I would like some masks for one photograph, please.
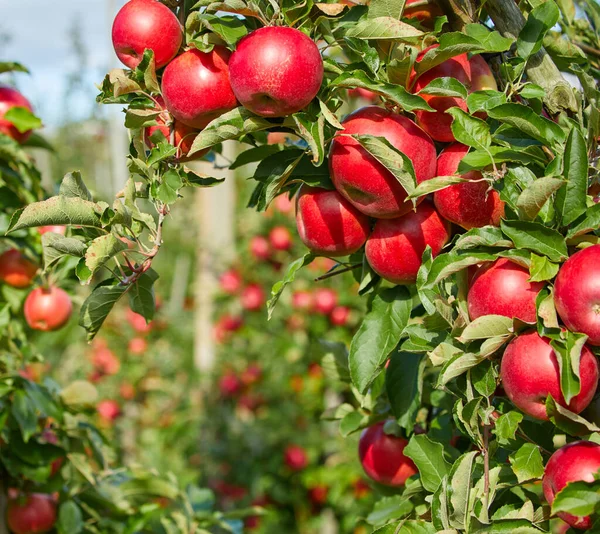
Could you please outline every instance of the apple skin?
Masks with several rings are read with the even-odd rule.
[[[148,333],[152,330],[153,326],[153,322],[147,323],[145,318],[141,315],[128,308],[126,313],[127,315],[127,321],[130,325],[137,333],[141,333],[143,334]]]
[[[9,249],[0,256],[0,281],[1,281],[13,287],[21,289],[28,287],[32,284],[37,272],[37,266],[26,258],[18,249]]]
[[[261,286],[257,284],[250,284],[243,290],[240,297],[241,303],[243,308],[249,311],[257,311],[261,309],[265,303],[266,299],[265,294]]]
[[[5,114],[13,107],[24,107],[33,113],[33,109],[29,101],[18,91],[12,87],[4,86],[0,86],[0,133],[4,134],[10,137],[18,143],[24,143],[30,136],[32,132],[31,130],[21,133],[12,123],[4,118]]]
[[[426,6],[412,7],[412,5],[421,1],[422,0],[407,0],[405,6],[403,17],[405,18],[418,20],[423,26],[428,29],[432,28],[436,17],[443,16],[443,11],[438,5],[434,3],[427,4]]]
[[[406,201],[407,193],[390,171],[378,162],[354,139],[344,135],[357,134],[367,134],[385,138],[412,161],[418,183],[436,176],[436,152],[434,144],[427,134],[413,122],[407,118],[376,106],[367,106],[349,115],[343,122],[344,129],[334,139],[331,145],[329,165],[333,183],[338,192],[364,214],[377,218],[393,218],[404,214],[412,209],[412,203]]]
[[[512,318],[516,318],[529,323],[536,323],[536,297],[540,290],[545,286],[544,282],[529,282],[530,274],[527,269],[505,258],[501,258],[492,263],[489,263],[478,269],[471,282],[467,300],[470,319],[474,320],[485,315],[500,315]]]
[[[349,317],[351,312],[350,308],[343,306],[336,306],[330,314],[330,322],[335,326],[345,326],[348,322]]]
[[[269,240],[271,245],[274,250],[283,251],[287,251],[291,249],[292,245],[292,240],[290,232],[286,227],[282,226],[277,226],[272,229],[269,234]]]
[[[358,448],[360,461],[367,476],[376,482],[387,486],[396,487],[404,486],[406,480],[418,472],[414,462],[403,453],[404,449],[408,443],[406,439],[392,435],[384,434],[384,421],[366,428],[361,435]]]
[[[106,423],[111,423],[117,419],[121,414],[121,409],[119,405],[116,401],[112,400],[103,400],[98,403],[97,407],[97,411],[101,419]]]
[[[26,321],[30,327],[35,330],[46,331],[54,331],[60,329],[69,321],[72,311],[72,303],[69,295],[63,290],[55,286],[51,286],[47,288],[39,287],[30,292],[25,301],[24,306],[24,314]]]
[[[491,70],[484,58],[480,55],[474,55],[469,60],[471,71],[471,77],[470,92],[485,90],[498,90],[498,86]]]
[[[572,255],[561,267],[555,281],[554,292],[554,300],[557,312],[563,322],[569,330],[586,334],[590,345],[600,346],[600,276],[597,272],[596,266],[600,260],[600,245],[593,245]]]
[[[164,71],[162,81],[162,94],[167,108],[175,119],[192,128],[202,129],[212,120],[233,109],[238,105],[230,85],[228,63],[230,55],[228,50],[220,46],[216,46],[211,52],[205,53],[195,49],[191,49],[185,52],[168,64]]]
[[[599,375],[598,360],[588,348],[584,345],[581,355],[580,366],[581,390],[579,394],[572,399],[568,406],[565,401],[560,388],[560,373],[557,359],[548,339],[540,337],[534,330],[520,335],[511,341],[505,351],[502,359],[500,376],[502,380],[502,386],[508,398],[523,412],[537,419],[548,420],[546,412],[545,403],[547,396],[551,395],[557,403],[575,413],[580,413],[590,404],[596,391]]]
[[[249,249],[251,254],[255,259],[260,261],[264,261],[269,259],[271,255],[271,249],[269,241],[263,236],[254,236],[250,242]]]
[[[183,31],[178,19],[172,11],[163,4],[155,0],[130,0],[119,11],[113,23],[112,32],[112,39],[114,48],[119,60],[129,68],[134,69],[142,60],[145,49],[151,49],[154,53],[155,64],[157,69],[164,67],[175,57],[183,42]]]
[[[504,215],[505,209],[505,203],[501,200],[498,192],[490,189],[489,183],[485,181],[457,183],[434,193],[434,204],[441,215],[448,220],[468,230],[472,228],[481,227],[488,225],[499,226],[500,220]],[[469,151],[468,147],[458,143],[454,143],[446,148],[439,156],[437,160],[437,176],[451,176],[456,174],[459,164]],[[482,180],[482,174],[478,171],[470,171],[460,176],[469,180]]]
[[[235,396],[241,392],[242,384],[236,374],[231,371],[228,371],[223,375],[219,381],[219,388],[222,398],[230,398]]]
[[[563,489],[568,483],[577,481],[594,482],[594,476],[600,469],[600,445],[587,441],[578,441],[564,446],[554,453],[546,465],[543,480],[543,490],[546,499],[551,506],[557,493]],[[558,516],[574,528],[584,530],[591,529],[592,521],[589,516],[579,517],[566,513],[558,513]]]
[[[337,292],[335,290],[328,288],[319,288],[314,293],[314,307],[316,312],[323,315],[329,315],[335,308],[337,304],[338,298]]]
[[[417,207],[416,211],[391,220],[381,220],[377,222],[371,235],[367,241],[365,252],[367,260],[376,273],[385,279],[396,284],[410,284],[415,283],[418,271],[422,263],[422,255],[427,245],[431,247],[434,258],[439,253],[450,237],[450,230],[449,225],[437,212],[429,202],[424,202]]]
[[[301,471],[308,466],[308,457],[305,450],[301,447],[297,445],[289,445],[284,452],[284,462],[291,470],[296,472]]]
[[[104,375],[114,375],[118,373],[120,369],[120,361],[116,355],[108,348],[100,348],[95,350],[92,356],[92,363],[95,369]]]
[[[321,55],[317,46],[307,35],[294,28],[278,26],[267,26],[254,31],[240,40],[229,62],[231,85],[237,98],[242,105],[258,115],[266,117],[282,117],[290,115],[306,107],[316,96],[322,83],[324,70]]]
[[[32,534],[45,533],[52,530],[57,520],[57,505],[55,500],[51,495],[38,493],[32,493],[25,496],[20,496],[8,499],[6,514],[6,522],[11,532],[15,534]]]
[[[376,103],[379,99],[379,95],[376,93],[367,89],[362,88],[358,87],[356,88],[348,90],[348,96],[352,98],[361,98],[368,101],[372,103]]]
[[[337,192],[320,188],[308,187],[303,185],[299,192],[296,203],[296,220],[298,232],[301,240],[313,253],[335,257],[344,256],[357,252],[365,243],[370,231],[370,220],[341,195]]]
[[[313,305],[313,295],[308,291],[300,290],[296,290],[292,295],[292,308],[298,310],[303,310],[307,311],[312,309]]]
[[[241,274],[237,270],[233,269],[229,269],[220,276],[219,280],[219,284],[222,291],[227,294],[232,295],[236,294],[241,288],[243,280]]]
[[[50,232],[59,234],[65,236],[67,227],[62,225],[48,225],[50,226],[45,226],[37,227],[37,230],[40,235],[43,235]]]

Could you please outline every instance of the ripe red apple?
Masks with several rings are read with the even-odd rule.
[[[131,339],[128,345],[128,350],[131,354],[136,355],[140,355],[147,351],[148,343],[146,339],[138,337]]]
[[[116,401],[112,400],[103,400],[98,403],[97,407],[97,411],[101,419],[106,423],[111,423],[115,421],[121,414],[121,409],[119,405]]]
[[[373,269],[381,276],[387,280],[397,284],[413,284],[416,280],[418,271],[422,263],[422,256],[427,244],[431,247],[433,256],[437,256],[450,237],[449,224],[441,217],[429,202],[424,202],[417,207],[416,212],[411,212],[395,219],[381,220],[377,222],[371,235],[367,241],[365,251],[367,260]]]
[[[276,210],[281,213],[285,215],[292,213],[294,209],[294,203],[292,202],[287,194],[283,194],[276,197],[273,203]]]
[[[451,58],[436,66],[417,77],[414,70],[411,76],[411,81],[416,80],[413,89],[415,93],[423,89],[433,80],[442,77],[453,77],[463,84],[469,92],[486,89],[498,89],[491,71],[481,56],[473,56],[470,61],[466,53]],[[464,111],[467,111],[466,101],[459,97],[442,96],[423,94],[423,98],[435,111],[431,112],[419,110],[415,113],[418,124],[435,140],[441,142],[451,142],[455,141],[451,128],[453,117],[444,112],[453,107],[458,107]],[[418,64],[430,49],[440,46],[436,44],[422,51],[416,58]]]
[[[560,373],[557,359],[548,339],[540,337],[535,330],[521,335],[510,342],[504,353],[501,364],[501,373],[502,385],[507,396],[515,405],[525,413],[540,420],[548,420],[546,412],[545,403],[547,396],[551,395],[557,403],[575,413],[579,413],[585,409],[593,399],[597,386],[599,375],[599,369],[597,359],[585,345],[581,353],[580,368],[581,391],[567,406],[560,387]]]
[[[551,506],[554,501],[555,497],[568,483],[577,481],[594,482],[594,476],[600,469],[600,445],[587,441],[579,441],[564,446],[554,453],[546,465],[543,480],[543,489],[546,499]],[[575,529],[589,530],[593,523],[589,516],[579,517],[563,512],[557,515]]]
[[[378,218],[394,218],[406,213],[412,209],[412,203],[406,201],[407,194],[393,174],[377,161],[354,139],[348,136],[352,134],[370,135],[383,137],[410,159],[414,167],[417,183],[435,177],[436,167],[436,152],[434,144],[427,134],[408,118],[376,106],[369,106],[360,109],[347,117],[343,122],[344,129],[335,138],[330,149],[330,173],[336,189],[359,210],[366,215]]]
[[[241,288],[243,282],[241,274],[237,270],[232,268],[222,274],[219,279],[219,284],[221,289],[224,293],[232,295],[237,293]]]
[[[155,65],[157,69],[162,68],[173,59],[181,47],[183,40],[183,31],[178,19],[172,11],[159,1],[153,0],[130,0],[119,11],[113,23],[112,32],[112,39],[114,48],[119,60],[129,68],[134,69],[142,59],[145,49],[151,49],[154,53]]]
[[[224,113],[233,109],[238,105],[230,85],[228,64],[230,53],[224,47],[216,46],[211,52],[205,53],[195,49],[191,49],[185,52],[168,64],[164,71],[162,81],[162,94],[167,108],[175,119],[193,128],[202,129],[210,122]]]
[[[254,31],[240,40],[232,56],[229,64],[231,85],[237,98],[242,105],[256,114],[267,117],[281,117],[293,114],[307,106],[318,93],[323,79],[323,61],[316,45],[308,36],[296,29],[283,26],[267,26]]]
[[[274,250],[285,251],[289,250],[292,246],[292,240],[290,232],[286,227],[282,226],[277,226],[272,229],[269,234],[269,240],[271,245]]]
[[[51,495],[38,493],[32,493],[30,494],[17,496],[16,498],[9,498],[6,511],[6,520],[8,528],[15,534],[28,534],[45,533],[52,530],[57,520],[57,506],[56,501]]]
[[[52,225],[48,226],[45,226],[37,227],[37,230],[40,235],[43,235],[50,232],[59,234],[64,236],[66,232],[66,226],[58,225]]]
[[[223,375],[219,381],[219,388],[222,397],[227,398],[233,397],[238,394],[241,390],[242,384],[236,374],[232,371],[228,371]]]
[[[126,314],[127,320],[130,325],[136,332],[141,333],[147,333],[151,331],[153,326],[154,321],[147,323],[145,318],[141,315],[128,308]]]
[[[262,287],[257,284],[251,284],[244,289],[240,297],[242,306],[245,309],[249,311],[256,311],[262,308],[266,301],[266,297]]]
[[[292,308],[299,310],[310,310],[313,305],[313,295],[309,291],[299,290],[292,293]]]
[[[31,328],[35,330],[46,331],[52,331],[57,330],[64,326],[70,319],[72,311],[72,304],[69,295],[63,290],[55,286],[40,287],[33,290],[27,297],[24,304],[24,314],[26,321]]]
[[[372,491],[369,485],[362,479],[358,479],[352,483],[353,488],[353,494],[356,499],[361,499],[369,495]]]
[[[332,311],[330,315],[330,320],[333,325],[338,326],[344,326],[347,324],[351,311],[348,307],[344,306],[336,306]]]
[[[0,256],[0,280],[5,283],[13,287],[21,289],[30,286],[36,276],[37,270],[37,266],[29,260],[17,249],[9,249]]]
[[[333,310],[336,306],[338,301],[338,296],[336,291],[332,289],[328,288],[320,288],[315,291],[314,296],[314,303],[315,311],[320,314],[325,315],[329,315]]]
[[[600,245],[594,245],[577,252],[570,257],[561,267],[555,281],[554,292],[554,300],[557,311],[561,319],[569,330],[583,333],[588,335],[588,343],[595,346],[600,346],[600,275],[597,271],[597,266],[600,259]]]
[[[361,98],[370,102],[373,103],[377,102],[379,98],[379,95],[367,89],[358,87],[356,88],[348,90],[348,95],[352,98]]]
[[[102,348],[94,351],[92,358],[92,363],[96,370],[105,375],[114,375],[118,373],[120,369],[120,362],[116,355],[108,348]]]
[[[419,472],[412,460],[402,453],[409,442],[404,438],[386,434],[384,430],[384,422],[380,422],[364,430],[359,441],[359,457],[365,473],[373,480],[384,485],[396,487],[403,486],[408,478]]]
[[[31,112],[33,112],[32,106],[26,98],[18,91],[12,87],[0,86],[0,133],[7,135],[19,143],[23,143],[28,139],[32,132],[30,130],[22,133],[15,127],[13,123],[4,118],[6,113],[11,109],[15,107],[21,107],[25,108]]]
[[[492,263],[489,263],[478,269],[471,282],[467,300],[470,319],[474,320],[481,316],[494,314],[519,319],[533,324],[536,320],[536,297],[540,290],[546,285],[542,282],[529,282],[530,275],[529,270],[505,258],[501,258]]]
[[[242,327],[244,322],[243,317],[239,316],[235,316],[230,314],[224,314],[217,323],[221,325],[225,332],[234,332],[238,330]]]
[[[442,10],[436,3],[429,3],[423,6],[414,6],[414,4],[418,4],[421,0],[407,0],[404,8],[403,17],[410,19],[416,19],[427,29],[433,28],[433,24],[436,18],[444,15]]]
[[[252,255],[256,260],[266,260],[270,258],[271,254],[271,250],[269,241],[265,237],[261,236],[254,236],[250,242],[249,248]]]
[[[318,506],[324,506],[327,502],[329,491],[329,487],[324,484],[318,484],[308,489],[309,498],[313,505]]]
[[[300,471],[304,469],[308,466],[308,457],[306,451],[301,447],[297,445],[292,444],[287,447],[284,452],[284,459],[285,463],[291,470],[296,472]]]
[[[250,386],[256,384],[261,378],[263,372],[261,366],[257,363],[250,363],[243,372],[241,376],[241,382],[246,386]]]
[[[336,257],[349,255],[359,250],[365,243],[370,231],[370,222],[368,217],[362,213],[336,191],[332,191],[320,188],[302,186],[298,195],[296,203],[296,219],[298,232],[301,240],[313,253]]]
[[[434,193],[434,203],[439,213],[448,220],[466,229],[481,227],[488,225],[499,226],[500,220],[504,215],[505,204],[500,198],[499,194],[496,190],[490,189],[489,182],[481,181],[483,177],[479,171],[470,171],[460,177],[471,181],[452,185]],[[437,176],[451,176],[455,174],[461,161],[469,151],[469,147],[456,143],[447,147],[439,156],[437,160]]]

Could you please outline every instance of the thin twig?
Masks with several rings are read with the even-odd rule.
[[[316,282],[322,281],[333,277],[356,269],[362,267],[362,264],[356,264],[345,268],[326,273],[326,274],[319,277],[314,280]]]
[[[585,52],[589,54],[591,54],[597,57],[600,57],[600,50],[597,49],[593,47],[580,42],[576,42],[573,44],[575,44],[579,47]]]
[[[490,473],[489,450],[489,433],[490,425],[486,424],[485,423],[483,431],[483,450],[482,452],[484,456],[484,511],[486,519],[488,514],[489,506],[490,482]]]

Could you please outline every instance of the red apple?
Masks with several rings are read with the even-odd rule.
[[[255,384],[261,379],[262,375],[262,370],[261,366],[257,363],[250,363],[247,367],[243,372],[241,378],[242,383],[246,386],[250,386]]]
[[[296,203],[296,219],[298,232],[302,241],[313,253],[336,257],[349,255],[359,250],[365,243],[370,231],[370,222],[368,217],[362,213],[336,191],[332,191],[324,189],[302,186],[298,195]]]
[[[361,98],[370,102],[374,103],[378,101],[379,95],[367,89],[358,87],[356,88],[348,90],[348,96],[352,98]]]
[[[13,287],[21,289],[31,285],[37,273],[37,266],[29,260],[17,249],[9,249],[0,256],[0,280],[5,283]]]
[[[31,134],[31,130],[22,133],[15,127],[13,123],[4,118],[6,113],[11,109],[15,107],[21,107],[33,112],[32,106],[26,98],[18,91],[12,87],[0,86],[0,133],[7,135],[19,143],[23,143],[28,139]]]
[[[256,311],[262,308],[265,303],[266,298],[262,287],[257,284],[251,284],[244,289],[240,297],[242,306],[245,309],[249,311]]]
[[[587,441],[579,441],[564,446],[554,453],[546,465],[543,480],[543,489],[546,499],[551,506],[554,501],[555,497],[568,483],[578,481],[593,482],[596,474],[600,471],[600,445]],[[590,517],[578,517],[564,512],[557,515],[575,529],[589,530],[593,524]]]
[[[288,446],[285,450],[284,455],[284,459],[285,463],[291,470],[296,472],[301,471],[308,466],[308,457],[306,451],[302,447],[293,444]]]
[[[371,493],[371,489],[369,485],[365,481],[361,479],[357,479],[357,480],[353,482],[352,486],[354,491],[353,491],[355,499],[361,499],[367,497]]]
[[[25,494],[14,498],[9,498],[6,511],[6,523],[11,532],[15,534],[30,534],[45,533],[52,530],[57,520],[57,506],[56,501],[51,495],[38,493]]]
[[[345,326],[347,323],[351,312],[349,308],[345,306],[336,306],[332,311],[330,315],[330,320],[333,325],[338,326]]]
[[[229,269],[220,276],[219,280],[219,284],[221,289],[224,293],[232,295],[237,293],[241,288],[243,282],[241,274],[235,269]]]
[[[231,371],[228,371],[223,375],[219,381],[219,388],[222,397],[227,398],[232,397],[240,393],[242,385],[239,379],[236,374]]]
[[[412,460],[402,453],[409,442],[404,438],[386,434],[384,430],[384,422],[380,422],[364,430],[359,441],[359,457],[365,473],[373,480],[384,485],[396,487],[403,486],[408,478],[419,472]]]
[[[469,313],[471,321],[485,315],[500,315],[532,323],[536,322],[536,297],[540,290],[546,285],[542,282],[529,282],[530,275],[529,270],[505,258],[501,258],[492,263],[489,263],[478,269],[471,282],[467,300]]]
[[[250,252],[255,259],[260,260],[266,260],[270,258],[271,254],[271,250],[269,241],[265,237],[261,236],[255,236],[251,239],[249,248]]]
[[[425,202],[418,206],[416,212],[411,212],[396,219],[382,220],[377,222],[371,235],[367,241],[365,251],[367,260],[375,272],[387,280],[397,284],[413,284],[416,280],[418,271],[422,263],[422,256],[427,244],[431,247],[433,256],[437,256],[450,237],[449,224],[441,217],[429,202]]]
[[[120,369],[120,362],[116,355],[108,348],[102,348],[94,351],[92,358],[92,363],[96,370],[105,375],[114,375],[118,373]]]
[[[267,26],[254,31],[240,40],[232,56],[229,64],[231,85],[237,98],[242,105],[256,114],[267,117],[281,117],[293,114],[307,106],[318,93],[323,79],[323,61],[316,45],[308,36],[296,29],[283,26]]]
[[[37,227],[37,230],[40,235],[43,235],[50,232],[59,234],[64,236],[66,232],[66,226],[58,225],[52,225],[48,226],[45,226]]]
[[[320,288],[315,291],[314,296],[314,301],[315,311],[320,314],[325,315],[329,315],[333,311],[337,304],[338,298],[337,292],[335,290],[328,288]]]
[[[309,291],[299,290],[292,293],[292,308],[299,310],[310,310],[313,305],[313,295]]]
[[[496,81],[490,68],[484,58],[480,55],[474,55],[469,60],[471,72],[470,92],[485,90],[497,90],[498,88]]]
[[[97,407],[97,411],[101,419],[106,423],[111,423],[117,419],[121,414],[121,409],[119,405],[116,401],[112,400],[103,400],[98,403]]]
[[[294,203],[292,202],[287,194],[283,194],[276,197],[274,201],[274,205],[276,210],[285,215],[292,213],[294,209]]]
[[[191,49],[185,52],[168,64],[164,71],[162,81],[162,94],[167,108],[175,119],[193,128],[201,129],[214,119],[236,107],[237,103],[230,84],[228,64],[230,53],[224,47],[216,46],[211,52],[205,53],[195,49]]]
[[[221,317],[218,324],[220,324],[224,331],[229,332],[234,332],[238,330],[242,327],[244,322],[242,316],[237,316],[226,314]]]
[[[598,362],[592,352],[585,345],[581,353],[580,367],[581,391],[567,406],[560,387],[560,373],[557,359],[548,339],[541,337],[534,331],[519,335],[510,343],[504,353],[501,364],[501,373],[502,385],[507,396],[515,405],[525,413],[540,420],[548,420],[545,405],[546,398],[551,395],[557,403],[575,413],[579,413],[585,409],[593,399],[597,386],[599,375]]]
[[[281,226],[277,226],[272,229],[269,234],[269,240],[271,245],[274,250],[285,251],[289,250],[292,246],[292,240],[290,232],[286,227]]]
[[[595,346],[600,346],[600,274],[596,268],[600,259],[600,245],[594,245],[577,252],[570,257],[561,267],[555,281],[554,292],[554,300],[557,311],[561,319],[569,330],[583,333],[588,335],[588,343]]]
[[[147,351],[148,346],[148,342],[143,338],[137,337],[132,339],[131,339],[128,345],[128,350],[131,354],[136,355],[140,355]]]
[[[173,59],[181,47],[183,40],[183,31],[178,19],[172,11],[159,1],[153,0],[130,0],[119,11],[114,21],[112,29],[112,39],[114,48],[119,60],[129,68],[134,69],[142,59],[145,49],[151,49],[154,53],[155,65],[157,69],[162,68]]]
[[[128,308],[126,314],[127,312],[127,320],[130,325],[136,332],[141,333],[147,333],[151,331],[153,326],[153,322],[147,323],[145,318],[141,315]]]
[[[308,489],[309,498],[312,503],[316,506],[322,506],[326,504],[328,499],[329,487],[323,484],[318,484]]]
[[[448,220],[466,229],[481,227],[488,225],[499,226],[500,220],[504,215],[505,203],[501,200],[498,192],[490,188],[490,184],[483,180],[482,174],[478,171],[470,171],[460,176],[470,181],[452,185],[434,193],[434,203],[439,213]],[[456,143],[447,147],[439,156],[437,162],[437,176],[450,176],[455,175],[461,161],[469,151],[469,147]]]
[[[403,17],[410,19],[416,19],[427,29],[433,28],[433,24],[436,18],[444,15],[442,9],[435,3],[431,2],[426,5],[413,7],[414,4],[418,4],[421,0],[406,0]]]
[[[386,138],[394,147],[402,152],[412,161],[418,183],[436,176],[436,152],[434,144],[427,134],[408,118],[376,106],[367,106],[349,115],[343,122],[344,129],[335,138],[330,149],[330,173],[336,189],[359,210],[366,215],[378,218],[394,218],[406,213],[412,209],[412,203],[406,201],[407,193],[392,173],[370,155],[356,140],[348,136],[354,134],[369,135]]]
[[[70,297],[64,290],[55,286],[40,287],[33,290],[27,297],[24,304],[24,313],[26,321],[31,328],[35,330],[46,331],[52,331],[57,330],[64,326],[70,319],[72,311],[72,305]]]

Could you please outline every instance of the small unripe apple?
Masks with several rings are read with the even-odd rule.
[[[542,282],[529,282],[530,275],[529,270],[505,258],[501,258],[492,263],[489,263],[478,269],[471,282],[467,299],[470,318],[474,320],[485,315],[500,315],[512,318],[517,318],[525,322],[534,323],[536,319],[536,300],[538,292],[546,285]]]
[[[52,530],[57,520],[57,506],[56,501],[53,496],[47,494],[35,493],[9,498],[6,510],[6,523],[11,532],[15,534],[39,534],[48,532]]]
[[[315,291],[314,296],[314,301],[315,311],[320,314],[325,315],[329,315],[335,308],[337,304],[338,300],[338,296],[336,291],[332,289],[328,288],[320,288]]]
[[[543,480],[543,489],[546,499],[551,506],[557,494],[569,483],[578,481],[593,482],[600,468],[600,445],[587,441],[578,441],[564,446],[554,453],[546,465]],[[564,512],[557,515],[575,529],[586,530],[591,529],[592,521],[589,516],[579,517]]]
[[[350,314],[350,309],[345,306],[336,306],[332,311],[330,315],[330,320],[333,325],[338,326],[344,326],[347,324]]]
[[[121,414],[121,409],[119,405],[116,401],[112,400],[103,400],[98,403],[97,407],[97,411],[101,419],[106,423],[111,423],[115,421]]]
[[[302,186],[298,195],[296,203],[296,219],[298,232],[301,240],[313,253],[336,257],[349,255],[359,250],[365,243],[370,231],[370,220],[347,200],[335,190],[331,191],[325,189]]]
[[[296,472],[301,471],[308,466],[308,457],[306,451],[301,447],[297,445],[289,445],[285,450],[284,455],[284,459],[285,463],[291,470]]]
[[[262,308],[266,301],[266,297],[262,287],[257,284],[251,284],[244,289],[242,293],[240,298],[241,302],[243,308],[249,311],[256,311]]]
[[[490,184],[483,180],[482,174],[478,171],[471,171],[460,176],[470,181],[449,186],[434,193],[434,203],[439,213],[446,219],[466,229],[481,227],[488,225],[499,226],[500,220],[504,215],[505,203],[501,200],[498,192],[490,188]],[[437,176],[451,176],[457,173],[459,164],[469,151],[469,147],[456,143],[447,147],[439,156],[437,160]]]
[[[40,287],[33,290],[27,297],[24,304],[24,314],[26,321],[31,328],[35,330],[46,331],[54,331],[59,329],[65,325],[70,319],[72,311],[72,303],[69,295],[63,290],[55,286],[48,287]]]
[[[261,236],[255,236],[251,239],[249,247],[250,252],[255,259],[260,260],[266,260],[270,258],[271,254],[271,249],[269,241],[265,237]]]
[[[243,282],[241,274],[235,269],[230,269],[223,273],[219,278],[219,284],[221,289],[224,293],[232,295],[237,293],[241,288]]]
[[[37,273],[37,266],[29,260],[17,249],[9,249],[0,256],[0,280],[5,283],[13,287],[21,289],[31,285]]]
[[[256,114],[267,117],[281,117],[293,114],[307,106],[317,94],[320,88],[324,71],[322,58],[316,44],[307,35],[296,29],[283,26],[267,26],[254,31],[240,40],[232,56],[229,64],[231,84],[236,97],[242,105]]]
[[[164,71],[162,81],[162,94],[167,108],[175,119],[193,128],[202,129],[214,119],[238,106],[230,84],[228,63],[230,54],[224,47],[216,46],[211,52],[205,53],[195,49],[188,50],[169,63]]]
[[[332,181],[338,192],[364,214],[377,218],[395,218],[412,210],[412,203],[407,200],[407,193],[393,174],[377,161],[354,139],[350,135],[356,134],[377,136],[386,138],[392,146],[404,153],[412,162],[418,184],[433,177],[436,172],[436,150],[431,138],[418,126],[408,118],[376,106],[369,106],[360,109],[347,117],[343,122],[344,129],[335,138],[331,146],[329,163]]]
[[[403,486],[408,478],[415,475],[418,471],[413,461],[403,453],[408,441],[404,438],[386,434],[384,430],[384,422],[380,422],[364,430],[359,441],[359,457],[365,473],[373,480],[384,485],[396,487]]]
[[[4,118],[6,113],[11,109],[15,107],[21,107],[33,112],[32,106],[26,98],[18,91],[12,87],[0,86],[0,133],[7,135],[19,143],[23,143],[28,139],[31,134],[31,130],[22,133],[15,127],[13,123]]]
[[[600,245],[594,245],[573,254],[561,267],[555,281],[554,292],[554,300],[557,312],[563,322],[569,330],[582,333],[588,336],[588,343],[595,346],[600,346],[600,274],[597,268],[600,261]]]
[[[580,393],[574,397],[567,406],[560,385],[560,371],[556,355],[547,338],[542,338],[534,330],[520,335],[510,342],[502,358],[500,374],[503,388],[508,398],[525,413],[540,420],[548,420],[545,404],[547,396],[551,395],[557,403],[575,413],[580,413],[590,404],[596,391],[599,375],[599,366],[596,358],[586,345],[582,348],[579,368],[581,386]]]
[[[161,2],[154,0],[130,0],[119,11],[113,23],[112,38],[114,49],[120,61],[133,70],[142,60],[145,49],[151,49],[154,53],[155,65],[157,69],[164,67],[178,52],[183,40],[183,30],[175,14]]]
[[[415,212],[411,212],[395,219],[378,220],[367,242],[365,250],[367,260],[374,271],[387,280],[396,284],[413,284],[416,280],[418,271],[422,263],[422,256],[427,244],[431,247],[433,256],[437,256],[450,237],[449,224],[441,217],[429,202],[424,202],[418,206]]]
[[[290,232],[286,227],[282,226],[277,226],[272,229],[269,234],[269,240],[271,245],[274,250],[285,251],[289,250],[292,246],[292,240]]]

